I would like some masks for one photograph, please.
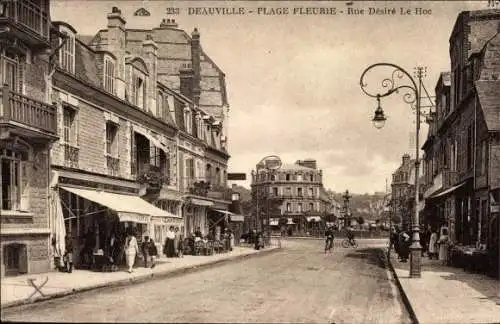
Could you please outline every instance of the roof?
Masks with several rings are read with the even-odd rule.
[[[485,81],[481,80],[475,82],[475,85],[480,104],[487,127],[489,131],[500,131],[500,80],[495,80]]]
[[[282,164],[280,168],[282,170],[299,171],[299,170],[306,171],[313,171],[316,169],[313,169],[295,164]]]

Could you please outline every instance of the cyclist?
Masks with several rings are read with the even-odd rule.
[[[334,228],[330,227],[325,231],[326,242],[325,243],[325,253],[332,250],[334,237],[333,229]]]
[[[355,237],[354,233],[350,227],[347,227],[346,230],[346,234],[350,244],[353,245],[355,244]]]

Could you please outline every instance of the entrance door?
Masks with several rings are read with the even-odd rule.
[[[25,244],[19,244],[15,243],[13,244],[9,244],[4,247],[4,257],[5,273],[7,276],[11,275],[15,275],[27,273],[27,252]]]

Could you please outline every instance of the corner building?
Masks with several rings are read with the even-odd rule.
[[[288,230],[293,233],[303,233],[318,230],[325,221],[331,207],[331,201],[322,183],[322,170],[318,169],[316,159],[297,160],[294,164],[284,164],[279,168],[274,170],[266,168],[263,163],[257,164],[256,170],[252,172],[252,190],[253,204],[273,205],[272,201],[276,200],[281,203],[277,211],[272,207],[261,210],[256,220],[257,227],[262,223],[267,223],[268,217],[270,226],[274,229]]]

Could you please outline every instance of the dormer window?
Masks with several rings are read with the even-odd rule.
[[[156,116],[159,118],[163,119],[164,100],[164,99],[163,95],[161,91],[158,91],[157,93],[156,106],[157,104],[156,111]]]
[[[184,110],[184,117],[185,129],[188,134],[192,134],[192,114],[191,110],[187,107]]]
[[[61,33],[65,35],[66,39],[59,40],[64,43],[59,53],[60,57],[60,67],[70,73],[74,73],[75,67],[75,35],[65,30],[61,30]]]
[[[144,78],[141,76],[134,75],[132,86],[133,86],[132,91],[133,91],[134,101],[133,103],[138,107],[142,109],[146,108],[145,107],[144,102],[145,95],[145,91]]]
[[[115,90],[115,65],[113,60],[109,58],[106,57],[104,60],[104,74],[103,72],[104,78],[104,89],[108,92],[114,94]]]

